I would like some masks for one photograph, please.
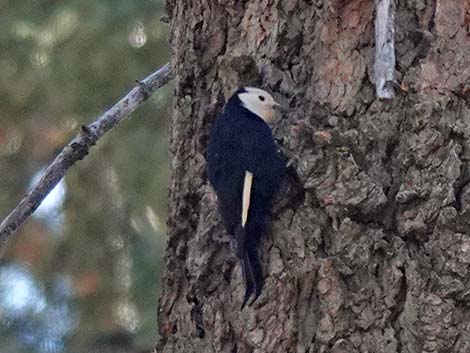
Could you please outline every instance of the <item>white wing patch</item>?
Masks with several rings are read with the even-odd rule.
[[[243,190],[242,205],[242,212],[241,217],[242,227],[244,227],[247,221],[248,214],[250,203],[251,192],[253,179],[253,173],[246,171],[245,174]]]

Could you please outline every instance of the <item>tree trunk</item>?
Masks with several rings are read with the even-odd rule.
[[[176,81],[171,133],[172,178],[170,188],[169,237],[163,295],[160,300],[158,352],[345,352],[470,352],[470,174],[468,170],[470,154],[470,0],[400,0],[396,10],[396,99],[387,102],[376,99],[373,82],[374,52],[374,0],[251,0],[172,0],[167,4],[171,19],[171,43]],[[254,305],[239,311],[244,292],[240,267],[218,216],[215,196],[207,181],[204,164],[208,129],[229,95],[240,85],[255,85],[271,91],[277,100],[295,109],[275,125],[275,134],[299,177],[287,179],[274,208],[272,231],[263,241],[261,255],[266,284],[262,295]]]

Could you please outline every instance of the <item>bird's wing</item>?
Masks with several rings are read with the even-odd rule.
[[[253,178],[253,173],[247,170],[245,173],[243,189],[242,204],[241,224],[244,228],[247,221],[251,195],[252,186]]]

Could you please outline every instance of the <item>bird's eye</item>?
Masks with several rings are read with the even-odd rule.
[[[261,96],[257,97],[259,98],[259,100],[263,102],[264,100],[265,102],[265,97]]]

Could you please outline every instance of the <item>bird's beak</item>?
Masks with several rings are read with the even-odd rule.
[[[282,113],[288,113],[291,109],[288,107],[286,107],[276,102],[274,102],[273,107],[273,109],[280,111]]]

